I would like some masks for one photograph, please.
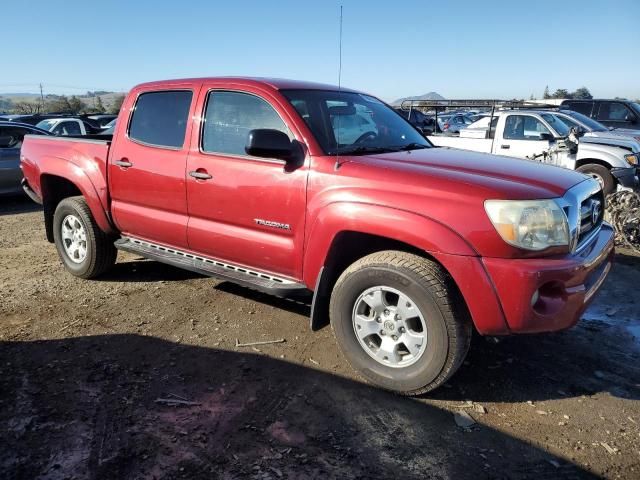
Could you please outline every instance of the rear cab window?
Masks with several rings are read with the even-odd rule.
[[[193,94],[191,90],[170,90],[168,91],[157,91],[141,93],[138,97],[128,126],[128,136],[131,140],[145,145],[163,148],[179,149],[183,148]]]

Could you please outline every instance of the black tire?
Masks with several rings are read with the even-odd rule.
[[[418,395],[435,389],[447,381],[461,365],[468,351],[472,335],[472,326],[466,306],[451,277],[435,262],[416,255],[398,251],[382,251],[363,257],[345,270],[335,284],[330,301],[330,316],[333,332],[340,347],[351,366],[372,384],[405,395]],[[368,289],[380,285],[397,290],[411,298],[422,313],[426,324],[427,332],[426,349],[412,365],[396,368],[384,365],[371,357],[360,343],[354,330],[352,317],[357,298]]]
[[[80,196],[65,198],[57,205],[54,215],[53,228],[54,240],[59,256],[67,270],[75,276],[86,279],[90,279],[98,276],[110,268],[116,262],[117,251],[114,245],[114,238],[104,232],[98,227],[84,198]],[[62,233],[62,223],[70,214],[78,219],[86,233],[86,255],[82,261],[76,262],[71,259],[63,244]]]
[[[577,168],[577,171],[594,178],[600,182],[605,196],[606,196],[615,191],[616,187],[616,182],[608,168],[599,164],[586,164]]]

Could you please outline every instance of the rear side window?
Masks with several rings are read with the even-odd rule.
[[[158,92],[143,93],[138,98],[129,126],[129,138],[149,145],[174,148],[181,148],[184,143],[185,135],[192,95],[192,91],[164,91]]]
[[[71,135],[81,135],[81,129],[79,123],[74,121],[62,121],[51,131],[55,134],[64,136]]]
[[[629,109],[623,104],[618,102],[601,102],[598,115],[598,120],[611,121],[625,121],[631,113]]]
[[[201,146],[204,152],[246,156],[245,148],[250,130],[258,129],[273,129],[282,131],[291,138],[293,137],[286,125],[271,105],[261,98],[250,94],[235,92],[214,91],[209,93],[206,107]]]
[[[568,101],[570,102],[563,102],[563,104],[572,110],[576,111],[585,115],[590,116],[592,112],[592,108],[593,102],[574,102]]]

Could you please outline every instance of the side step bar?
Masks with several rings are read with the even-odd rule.
[[[305,285],[285,278],[274,276],[270,274],[196,255],[168,247],[129,237],[124,237],[114,242],[117,249],[140,255],[147,258],[212,277],[216,277],[268,293],[279,296],[291,296],[310,293]]]

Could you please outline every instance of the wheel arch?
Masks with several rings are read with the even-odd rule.
[[[304,280],[307,285],[315,285],[310,322],[312,330],[316,330],[327,324],[328,312],[328,301],[332,287],[339,276],[347,267],[360,258],[375,252],[385,250],[394,250],[412,253],[430,259],[441,265],[444,270],[448,272],[447,267],[438,259],[439,253],[474,256],[478,255],[474,249],[458,234],[448,227],[432,219],[401,210],[373,205],[340,203],[327,206],[317,217],[309,231],[305,252],[304,266]],[[396,227],[402,225],[401,229]]]
[[[105,210],[95,189],[89,178],[82,171],[78,169],[73,182],[66,176],[45,172],[40,175],[40,186],[42,198],[45,224],[46,237],[49,242],[54,242],[53,231],[53,219],[56,208],[61,201],[66,198],[76,196],[82,196],[85,200],[99,228],[106,233],[112,233],[114,230]]]

